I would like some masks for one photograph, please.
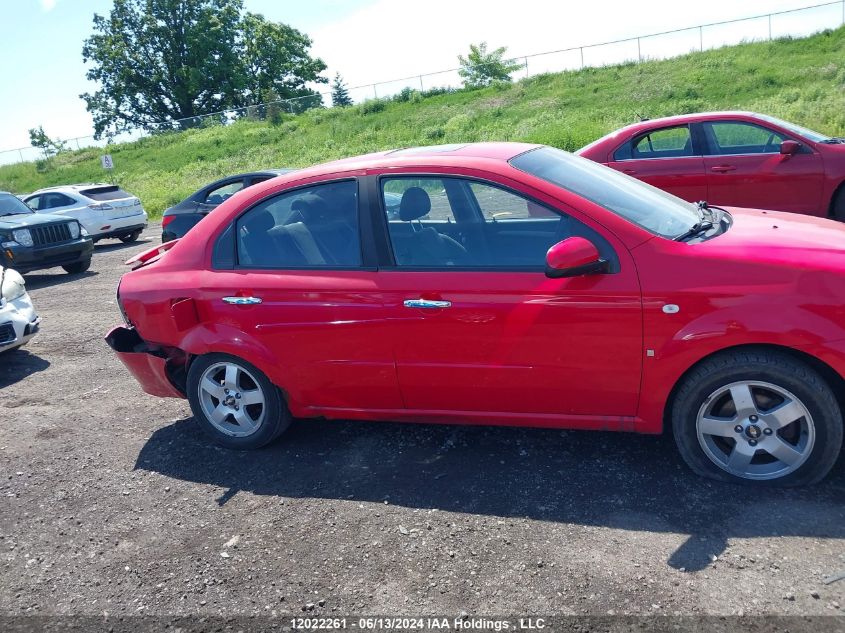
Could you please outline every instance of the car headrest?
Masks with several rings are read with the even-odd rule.
[[[249,233],[259,233],[266,232],[273,228],[276,224],[275,217],[267,210],[257,213],[251,217],[245,225]]]
[[[409,222],[426,216],[431,211],[431,201],[427,192],[423,189],[419,187],[411,187],[403,193],[400,203],[399,215],[401,220]]]

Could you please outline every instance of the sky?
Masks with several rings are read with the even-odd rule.
[[[825,0],[710,0],[706,3],[675,0],[595,0],[586,3],[563,0],[345,0],[244,0],[246,9],[300,29],[313,38],[313,52],[328,64],[327,77],[339,71],[349,87],[408,77],[412,79],[351,91],[355,100],[394,93],[406,85],[428,88],[457,82],[455,73],[418,77],[436,71],[456,68],[458,55],[466,52],[470,43],[488,42],[490,48],[508,46],[508,55],[522,56],[817,4]],[[0,0],[0,24],[4,25],[0,53],[0,151],[29,146],[28,129],[42,125],[49,136],[66,139],[92,134],[92,123],[79,94],[97,89],[86,78],[81,55],[82,41],[91,34],[93,13],[108,14],[112,0]],[[804,33],[843,23],[842,5],[772,18],[772,34]],[[704,30],[704,47],[768,36],[768,20],[755,20],[736,25],[710,27]],[[648,58],[684,53],[700,43],[697,30],[642,41],[639,53]],[[593,65],[638,57],[636,42],[585,49],[585,63]],[[580,51],[528,58],[529,72],[560,70],[580,64]]]

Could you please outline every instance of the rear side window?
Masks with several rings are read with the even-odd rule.
[[[649,159],[694,156],[689,127],[685,125],[654,130],[636,137],[618,149],[614,155],[614,160]]]
[[[362,260],[358,223],[357,181],[342,181],[308,187],[274,196],[263,201],[240,217],[236,224],[236,234],[238,263],[241,267],[270,269],[325,268],[349,268],[361,266]]]
[[[81,194],[95,201],[105,201],[122,199],[130,197],[132,195],[116,186],[112,185],[110,186],[103,186],[80,190]]]

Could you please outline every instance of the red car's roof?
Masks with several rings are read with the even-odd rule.
[[[633,123],[613,131],[576,151],[576,154],[597,160],[591,154],[591,150],[604,146],[607,141],[621,137],[625,137],[642,129],[649,129],[657,127],[688,124],[694,122],[728,118],[753,119],[761,119],[758,114],[746,111],[715,111],[711,112],[684,114],[645,120]]]
[[[470,163],[479,160],[506,161],[529,150],[540,147],[536,144],[509,142],[483,142],[477,143],[442,145],[396,149],[337,160],[300,170],[285,176],[294,179],[301,179],[341,171],[349,171],[407,166],[440,165],[454,165]]]

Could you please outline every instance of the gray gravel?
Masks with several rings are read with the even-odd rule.
[[[155,242],[157,227],[151,227],[140,244],[99,243],[91,272],[71,277],[58,269],[27,275],[29,291],[44,320],[42,331],[26,349],[0,356],[0,614],[188,614],[225,615],[289,613],[486,614],[840,614],[845,602],[845,580],[823,583],[845,567],[845,458],[821,486],[797,490],[755,489],[700,480],[682,465],[670,439],[618,434],[349,422],[301,421],[273,446],[254,453],[229,452],[209,444],[192,422],[187,402],[145,396],[101,339],[110,326],[121,322],[114,293],[124,259]]]

